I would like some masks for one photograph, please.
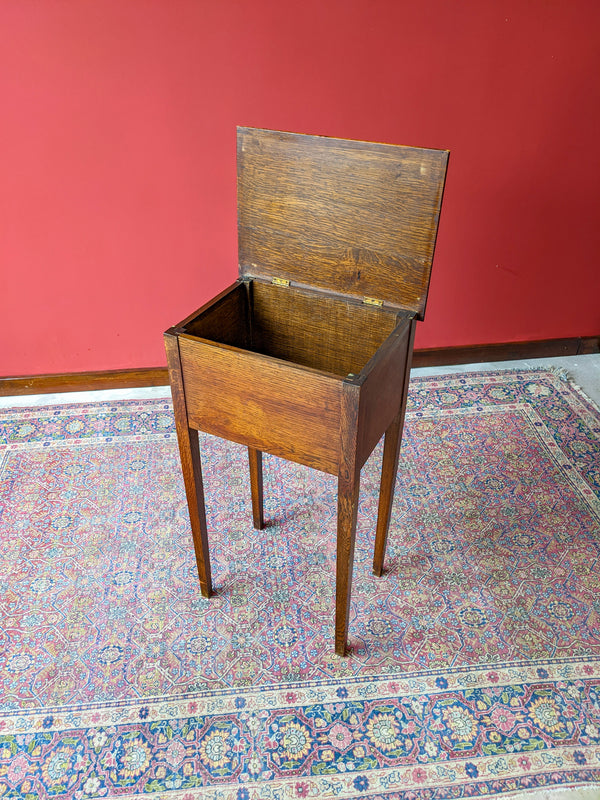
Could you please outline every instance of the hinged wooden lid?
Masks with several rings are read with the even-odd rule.
[[[282,279],[297,284],[358,298],[373,298],[415,312],[421,319],[424,313],[448,158],[448,151],[379,144],[248,128],[237,128],[239,275]]]

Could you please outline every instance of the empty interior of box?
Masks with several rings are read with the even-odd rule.
[[[259,353],[341,376],[359,373],[396,326],[398,312],[292,287],[282,287],[258,281],[239,283],[234,289],[185,325],[186,333],[209,340]]]

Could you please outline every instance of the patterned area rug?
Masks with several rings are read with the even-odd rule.
[[[199,592],[170,404],[162,399],[0,411],[1,470],[0,639],[0,798],[163,798],[170,800],[269,800],[311,797],[423,800],[465,797],[501,797],[522,788],[600,784],[600,413],[573,386],[550,371],[470,373],[412,380],[384,577],[371,575],[381,449],[363,467],[351,616],[350,658],[333,655],[336,482],[331,476],[265,456],[265,531],[253,530],[245,449],[207,436],[201,439],[216,597],[206,601]]]

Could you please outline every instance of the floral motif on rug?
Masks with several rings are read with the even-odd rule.
[[[205,601],[199,592],[170,405],[165,400],[128,401],[0,411],[1,470],[0,507],[0,798],[167,797],[171,800],[325,797],[404,798],[489,797],[524,788],[600,782],[600,413],[579,391],[550,371],[465,374],[412,380],[384,577],[370,575],[381,455],[379,448],[363,468],[350,627],[351,656],[343,660],[333,654],[336,485],[333,477],[265,455],[265,531],[252,529],[245,449],[207,436],[201,437],[215,597]]]

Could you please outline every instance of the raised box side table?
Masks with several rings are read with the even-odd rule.
[[[248,447],[254,527],[263,528],[262,452],[267,452],[338,476],[335,651],[346,654],[353,560],[361,468],[381,437],[385,434],[373,570],[379,576],[382,572],[402,434],[416,320],[422,319],[425,308],[449,152],[245,128],[237,129],[239,279],[232,285],[164,334],[180,454],[201,589],[208,598],[212,588],[198,432],[204,431]]]

